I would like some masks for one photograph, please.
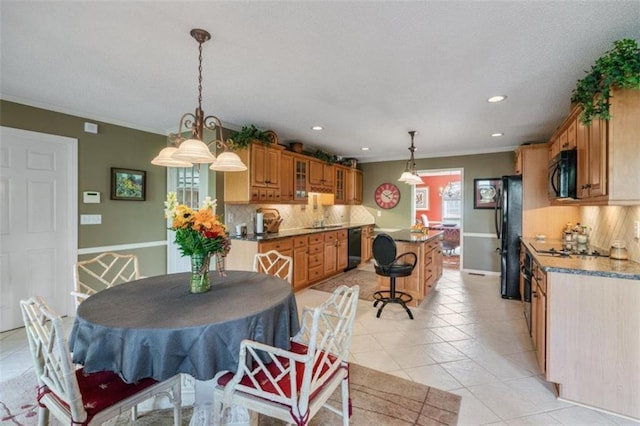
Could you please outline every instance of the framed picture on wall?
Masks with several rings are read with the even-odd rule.
[[[146,171],[117,168],[111,168],[111,194],[110,198],[113,200],[145,201],[146,189]]]
[[[415,188],[415,210],[429,210],[429,187],[424,187],[420,188]]]
[[[481,178],[479,179],[474,179],[474,209],[494,209],[497,204],[499,208],[499,195],[501,183],[501,178]]]

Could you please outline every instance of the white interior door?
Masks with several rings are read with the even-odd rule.
[[[0,128],[0,331],[16,328],[23,325],[19,304],[20,300],[37,295],[43,297],[60,315],[70,315],[73,311],[72,299],[69,293],[73,287],[72,267],[76,259],[77,247],[77,139],[26,131],[4,127]]]

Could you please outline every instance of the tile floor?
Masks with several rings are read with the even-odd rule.
[[[519,302],[500,299],[498,278],[471,275],[447,269],[435,289],[419,307],[412,309],[415,318],[412,322],[400,306],[392,305],[385,308],[381,318],[375,318],[376,310],[370,302],[360,300],[352,344],[351,361],[365,366],[462,395],[459,425],[639,425],[632,421],[556,400],[549,384],[545,382],[539,372]],[[0,333],[0,381],[19,375],[31,367],[31,359],[23,329]],[[326,293],[310,289],[297,293],[298,307],[315,305],[326,299]],[[64,319],[68,326],[72,319]]]

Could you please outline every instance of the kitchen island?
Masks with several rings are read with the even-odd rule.
[[[640,421],[640,309],[640,264],[629,260],[622,260],[573,254],[567,257],[554,256],[536,251],[536,239],[522,239],[522,249],[532,258],[531,303],[531,332],[540,368],[548,381],[556,384],[559,398]]]
[[[442,275],[443,267],[442,240],[444,231],[438,230],[430,230],[426,233],[418,232],[411,232],[407,230],[401,230],[386,233],[395,240],[397,248],[397,256],[403,253],[412,252],[417,256],[417,263],[412,274],[407,277],[400,277],[396,279],[396,290],[412,295],[413,300],[407,304],[411,306],[418,306],[435,285]],[[378,290],[389,290],[390,281],[388,277],[377,276]]]

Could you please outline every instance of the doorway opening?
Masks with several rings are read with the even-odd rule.
[[[411,223],[420,223],[432,229],[443,231],[443,239],[442,246],[444,267],[448,269],[461,269],[463,214],[463,169],[459,168],[446,169],[428,170],[417,171],[423,182],[414,186],[414,201],[411,214]]]

